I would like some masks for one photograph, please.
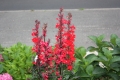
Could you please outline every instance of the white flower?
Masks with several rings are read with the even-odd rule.
[[[89,55],[91,54],[95,54],[97,57],[98,53],[97,51],[91,51],[93,52],[87,51],[85,56],[84,57],[84,58]]]
[[[91,51],[93,52],[87,51],[85,56],[84,57],[84,58],[89,55],[91,54],[95,54],[94,55],[98,56],[98,52],[96,51]],[[102,68],[106,68],[106,66],[101,62],[99,62],[99,66]],[[114,50],[112,48],[108,47],[109,50]]]
[[[38,55],[36,55],[34,59],[35,63],[38,58]]]
[[[108,46],[108,50],[115,50],[113,48],[109,47]]]
[[[106,68],[106,66],[101,62],[99,62],[99,66],[102,68]]]

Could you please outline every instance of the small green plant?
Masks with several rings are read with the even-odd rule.
[[[95,36],[89,36],[89,37],[96,45],[96,47],[92,46],[91,46],[86,49],[83,47],[77,48],[76,51],[76,55],[75,53],[76,59],[76,60],[74,68],[74,74],[75,80],[77,79],[77,80],[81,79],[79,80],[119,80],[120,76],[120,38],[118,38],[118,36],[114,34],[113,33],[110,37],[110,41],[104,41],[103,38],[104,40],[104,35],[101,35],[97,37]],[[87,55],[87,51],[90,51],[92,54]],[[98,52],[96,53],[98,54],[94,54],[93,50],[94,51]]]
[[[1,62],[0,63],[2,67],[0,68],[3,68],[1,72],[4,73],[2,72],[6,72],[8,73],[12,76],[14,80],[25,80],[32,77],[31,72],[32,74],[31,70],[32,64],[32,59],[33,53],[32,55],[31,47],[29,46],[23,45],[25,44],[18,43],[8,48],[5,48],[2,54],[4,59],[4,60],[5,61]]]

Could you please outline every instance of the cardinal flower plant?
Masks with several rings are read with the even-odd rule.
[[[50,43],[50,39],[46,40],[47,30],[47,24],[44,24],[43,28],[42,29],[42,33],[40,37],[39,32],[40,23],[37,19],[35,22],[35,27],[36,28],[32,29],[32,37],[33,35],[32,41],[34,44],[33,48],[32,49],[36,54],[37,59],[33,61],[34,66],[33,67],[33,79],[40,80],[63,80],[64,78],[64,71],[71,71],[73,67],[73,64],[75,60],[74,53],[75,49],[74,51],[75,32],[75,26],[71,24],[72,17],[71,13],[68,13],[67,19],[65,19],[63,13],[63,9],[61,8],[59,13],[58,16],[56,26],[55,28],[59,30],[58,31],[55,37],[56,38],[56,42],[55,45],[49,45]],[[53,46],[55,47],[52,47]]]

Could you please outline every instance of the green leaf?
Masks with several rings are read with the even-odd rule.
[[[88,59],[87,61],[84,57],[80,64],[83,62],[85,64],[81,65],[84,69],[89,65]]]
[[[18,41],[17,46],[21,46],[22,44],[23,43],[19,42]]]
[[[94,69],[93,65],[88,65],[86,69],[87,75],[88,73],[91,77]]]
[[[11,68],[12,69],[6,71],[11,74],[13,76],[17,75],[16,74],[17,72],[18,74],[18,72]]]
[[[24,78],[23,77],[24,80],[30,78],[32,78],[32,75],[30,74],[26,74]]]
[[[112,34],[110,37],[110,41],[115,47],[116,43],[116,39],[119,37],[115,34]]]
[[[7,51],[9,53],[13,53],[13,52],[10,48],[6,48],[5,51]]]
[[[79,51],[80,48],[76,49],[75,53],[75,57],[81,60],[82,60],[83,57],[81,55]]]
[[[114,80],[119,80],[120,78],[116,72],[116,74],[111,72],[112,73],[108,73],[109,76]]]
[[[95,61],[98,61],[98,57],[96,55],[92,54],[89,55],[84,58],[90,63],[88,64],[90,64]]]
[[[29,66],[33,65],[32,64],[31,62],[33,61],[29,59],[26,60],[26,65]]]
[[[74,66],[74,71],[77,72],[78,71],[81,64],[80,65],[80,60],[78,59],[76,59]]]
[[[97,75],[101,75],[106,73],[108,71],[103,68],[99,67],[95,67],[94,72],[93,70],[93,74]]]
[[[21,76],[24,76],[25,72],[22,68],[18,69],[20,70]]]
[[[112,59],[112,53],[110,52],[111,51],[103,47],[102,50],[104,53],[104,54],[109,60]]]
[[[3,65],[1,63],[0,65],[0,73],[2,73],[3,69]]]
[[[101,41],[102,43],[103,38],[104,40],[104,35],[99,35],[101,36],[97,36],[99,37],[97,38],[100,44]]]
[[[93,42],[97,43],[97,37],[95,36],[88,36]]]
[[[90,77],[86,72],[82,70],[78,70],[78,73],[77,71],[76,75],[82,77],[80,78],[84,77],[85,78]]]
[[[4,54],[2,55],[5,61],[8,60],[8,56]]]
[[[23,64],[22,60],[21,63],[18,65],[23,68],[26,66],[24,62]]]
[[[86,54],[86,49],[83,47],[81,47],[80,50],[80,52],[83,58]]]
[[[11,65],[12,69],[17,70],[17,68],[15,64],[13,64]]]
[[[92,46],[89,46],[87,49],[87,51],[97,51],[99,49]]]
[[[97,37],[95,36],[89,36],[89,37],[92,41],[96,43],[97,46],[101,47],[102,45],[102,40],[104,39],[104,35],[101,35]]]
[[[119,69],[120,65],[119,63],[113,63],[109,66],[113,68],[118,67]]]
[[[107,57],[105,56],[104,55],[104,54],[99,52],[98,55],[100,59],[100,62],[104,61],[108,61]]]
[[[80,76],[74,76],[69,79],[70,80],[77,80],[78,79],[79,80],[80,77],[80,80],[81,80]]]
[[[116,39],[116,43],[120,48],[120,38],[118,38]]]
[[[102,41],[102,47],[112,47],[111,43],[106,41]]]
[[[111,60],[112,63],[119,61],[120,63],[120,57],[118,56],[114,56]]]
[[[81,60],[83,59],[83,58],[86,54],[86,49],[83,47],[81,47],[77,49],[75,55],[75,57]]]
[[[69,75],[65,75],[64,78],[65,79],[67,79],[68,80],[70,76]]]
[[[118,48],[115,47],[112,54],[116,54],[114,55],[119,54],[120,54],[120,48],[116,47]]]

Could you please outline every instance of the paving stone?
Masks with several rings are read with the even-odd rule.
[[[57,29],[55,29],[56,20],[59,10],[36,10],[32,11],[28,10],[26,11],[23,10],[19,11],[0,11],[0,44],[2,44],[4,46],[10,46],[18,42],[21,42],[32,46],[31,36],[32,28],[34,28],[35,23],[34,22],[36,19],[41,21],[41,27],[42,27],[44,23],[48,23],[47,34],[48,37],[46,37],[51,39],[51,45],[54,45],[55,43],[55,34],[57,31]],[[65,10],[64,15],[65,16],[67,16],[67,12],[71,12],[73,16],[72,21],[72,22],[76,27],[76,35],[75,46],[77,47],[82,46],[87,47],[91,45],[94,45],[92,41],[87,37],[90,35],[94,35],[98,36],[102,34],[105,34],[105,40],[109,40],[111,34],[117,34],[120,38],[120,8],[116,8],[112,9],[87,9],[83,10],[73,9]]]

